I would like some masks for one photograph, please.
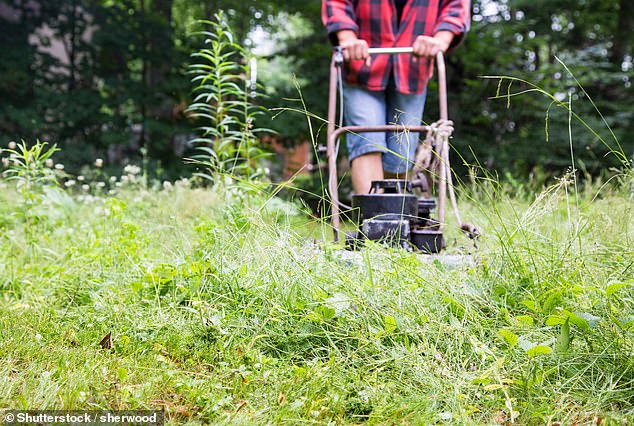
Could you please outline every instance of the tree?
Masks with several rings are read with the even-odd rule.
[[[145,146],[147,157],[181,174],[181,160],[174,145],[175,135],[187,135],[193,126],[181,113],[191,96],[187,66],[195,49],[190,30],[195,20],[212,18],[217,11],[224,9],[241,45],[252,48],[254,29],[267,32],[275,39],[274,50],[260,60],[273,73],[260,72],[267,96],[259,98],[276,119],[258,123],[262,127],[274,127],[289,144],[311,137],[306,117],[289,111],[277,116],[279,109],[302,109],[300,94],[310,114],[325,118],[330,47],[320,20],[320,1],[268,0],[208,0],[57,0],[34,2],[19,0],[2,0],[6,11],[0,18],[4,30],[0,35],[0,134],[4,139],[41,138],[57,142],[77,165],[109,152],[113,161],[137,158]],[[505,99],[489,99],[497,93],[499,81],[480,78],[484,75],[514,76],[533,82],[565,101],[596,131],[596,135],[575,122],[572,127],[573,146],[582,167],[594,172],[620,163],[615,155],[604,156],[612,148],[619,148],[580,87],[589,93],[618,138],[632,133],[634,111],[630,101],[632,65],[632,2],[625,0],[564,0],[557,2],[542,0],[473,0],[473,27],[463,46],[448,57],[450,112],[457,124],[453,143],[458,152],[472,162],[478,160],[491,167],[525,173],[536,167],[558,170],[570,165],[567,111],[535,93],[511,98],[509,109]],[[429,121],[437,116],[434,82],[430,88],[425,119]],[[63,44],[64,58],[51,54],[46,45],[53,42]],[[313,119],[313,131],[320,142],[324,142],[320,119]],[[527,86],[515,82],[510,89],[521,90]],[[501,86],[501,94],[507,93],[508,81]],[[573,72],[577,82],[557,59]],[[546,138],[546,116],[548,116],[548,142]]]
[[[507,99],[490,100],[498,90],[498,80],[480,79],[481,75],[502,75],[519,77],[539,85],[565,102],[571,101],[573,108],[604,141],[574,120],[572,124],[573,147],[578,161],[577,166],[596,172],[621,163],[622,158],[607,154],[612,149],[620,149],[583,91],[587,91],[617,135],[622,137],[632,129],[633,110],[626,96],[630,84],[628,72],[610,61],[609,46],[615,43],[615,24],[618,20],[618,1],[570,0],[555,3],[543,0],[496,1],[496,7],[484,9],[484,2],[474,2],[474,23],[466,43],[450,60],[452,71],[459,69],[465,83],[459,92],[460,118],[455,140],[456,148],[472,161],[471,150],[481,162],[502,170],[515,170],[524,174],[535,167],[560,170],[571,165],[568,129],[568,112],[555,106],[545,97],[532,94],[512,98],[507,109]],[[510,91],[517,92],[528,87],[521,84],[514,84]],[[501,95],[506,94],[509,82],[501,85]],[[556,57],[572,71],[579,85]]]

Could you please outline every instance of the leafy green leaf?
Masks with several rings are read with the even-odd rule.
[[[567,321],[567,317],[566,316],[558,315],[551,315],[546,319],[545,324],[547,326],[551,326],[562,325]]]
[[[396,319],[392,316],[388,315],[384,315],[384,328],[387,333],[391,333],[395,331],[397,327]]]
[[[613,295],[618,291],[623,288],[632,285],[632,284],[631,280],[630,282],[618,283],[613,283],[607,286],[605,292],[607,297],[611,297]]]
[[[529,300],[524,300],[520,302],[523,305],[527,308],[534,312],[541,312],[541,310],[535,301]]]
[[[552,353],[552,349],[550,347],[542,345],[536,345],[526,351],[527,355],[532,358],[541,355],[547,355],[551,353]]]
[[[560,290],[549,295],[543,305],[543,312],[547,314],[553,311],[561,302],[561,297],[562,293]]]
[[[578,328],[583,331],[585,331],[590,327],[588,321],[581,317],[575,314],[569,312],[565,312],[565,315],[567,315],[567,320]]]
[[[335,317],[336,313],[334,309],[324,305],[319,305],[314,311],[309,314],[309,318],[315,322],[319,323],[323,322],[327,322],[331,320]]]
[[[525,315],[521,315],[514,318],[514,322],[515,322],[517,326],[522,327],[528,328],[533,326],[534,325],[534,321],[532,317],[530,316]]]
[[[509,346],[511,348],[512,348],[517,344],[518,340],[518,336],[512,332],[506,329],[502,329],[498,331],[498,336],[504,340]]]
[[[555,352],[560,353],[566,352],[569,350],[571,339],[570,334],[569,319],[567,318],[560,328],[560,332],[555,345]]]
[[[582,331],[586,331],[593,328],[597,327],[601,318],[588,313],[573,313],[562,309],[559,314],[549,316],[545,323],[548,326],[562,325],[567,322],[573,325]]]
[[[597,327],[598,326],[601,319],[600,317],[593,315],[589,313],[577,313],[573,315],[580,320],[583,320],[578,322],[585,324],[586,328],[583,329],[585,330],[589,329],[587,328],[593,329]]]

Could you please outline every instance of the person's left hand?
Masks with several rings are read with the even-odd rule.
[[[415,56],[424,57],[435,57],[440,52],[445,53],[448,49],[454,37],[453,33],[446,31],[440,31],[433,36],[434,37],[421,35],[416,38],[413,45],[413,52]]]
[[[435,57],[439,51],[445,53],[449,46],[449,43],[444,42],[434,37],[426,36],[418,36],[415,41],[413,45],[413,51],[414,55],[421,57]]]

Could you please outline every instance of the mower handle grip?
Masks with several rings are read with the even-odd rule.
[[[399,47],[377,48],[368,48],[368,52],[370,55],[375,54],[410,54],[414,52],[414,48],[410,46],[411,47]]]
[[[378,47],[368,48],[369,55],[380,54],[388,54],[392,55],[399,54],[413,54],[414,50],[412,46],[406,47]],[[338,61],[343,62],[343,58],[342,53],[344,49],[337,45],[334,49],[335,54],[341,55],[337,59]]]

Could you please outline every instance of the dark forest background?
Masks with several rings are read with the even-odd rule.
[[[191,100],[192,86],[188,72],[192,52],[201,48],[201,40],[193,35],[196,20],[213,18],[221,9],[229,19],[237,42],[257,55],[262,95],[258,101],[271,112],[259,118],[258,126],[276,130],[279,143],[289,146],[311,139],[306,118],[289,110],[298,108],[298,87],[310,113],[325,118],[330,48],[320,20],[320,1],[271,0],[215,1],[181,0],[1,0],[0,9],[0,140],[3,146],[11,140],[45,140],[60,145],[68,169],[78,168],[101,156],[112,168],[144,158],[155,173],[167,179],[190,174],[182,159],[188,156],[196,124],[185,111]],[[474,0],[472,28],[463,45],[448,58],[450,116],[456,123],[453,155],[497,171],[518,176],[564,170],[571,165],[570,134],[578,169],[594,175],[623,164],[623,158],[611,151],[616,150],[631,156],[634,127],[633,65],[632,58],[634,3],[629,0],[512,0],[504,1]],[[569,112],[536,91],[508,99],[493,99],[497,93],[508,94],[509,82],[482,76],[512,76],[535,84],[572,108],[594,132],[574,119],[569,133]],[[429,95],[425,119],[433,122],[437,114],[434,95]],[[325,132],[314,119],[317,141],[322,143]],[[509,91],[520,92],[530,86],[515,82]],[[580,87],[593,99],[601,118]]]

